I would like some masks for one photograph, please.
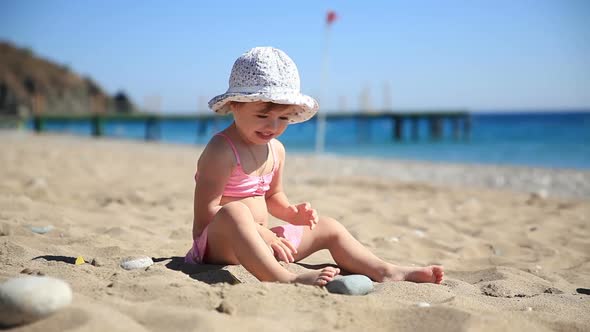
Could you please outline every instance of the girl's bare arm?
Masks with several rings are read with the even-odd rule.
[[[274,142],[275,151],[279,165],[272,182],[269,190],[266,194],[266,201],[268,210],[270,214],[279,219],[290,222],[296,217],[296,211],[292,206],[283,190],[282,179],[284,167],[285,155],[286,153],[283,145],[276,139]]]
[[[210,141],[201,155],[197,164],[198,178],[195,185],[194,202],[193,237],[197,235],[207,226],[221,207],[221,199],[223,195],[223,191],[234,165],[234,157],[232,151],[222,137],[215,136]]]

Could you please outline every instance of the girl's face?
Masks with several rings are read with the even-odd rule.
[[[289,118],[295,110],[292,105],[284,105],[267,102],[259,102],[237,103],[233,102],[230,106],[233,112],[234,120],[237,128],[242,138],[251,143],[256,144],[266,144],[272,139],[281,135],[285,130],[289,122]]]

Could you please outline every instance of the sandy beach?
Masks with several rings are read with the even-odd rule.
[[[403,282],[376,284],[374,292],[364,296],[347,296],[328,293],[324,288],[292,284],[260,283],[239,267],[183,265],[182,258],[191,245],[193,178],[196,162],[202,147],[53,135],[36,135],[26,132],[0,131],[0,282],[26,274],[51,276],[67,281],[73,289],[73,304],[55,314],[37,322],[10,329],[14,331],[433,331],[590,331],[590,260],[590,171],[440,164],[288,154],[284,187],[292,202],[310,201],[319,213],[337,218],[358,239],[379,256],[391,262],[409,265],[444,264],[446,280],[440,285]],[[146,269],[128,271],[120,268],[121,259],[132,256],[152,256],[155,264]],[[289,268],[296,270],[334,263],[324,250]],[[42,235],[30,231],[32,227],[53,226],[52,230]],[[72,264],[78,255],[95,264]]]

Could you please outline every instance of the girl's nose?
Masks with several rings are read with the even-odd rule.
[[[279,119],[275,118],[269,118],[269,121],[267,122],[267,126],[272,129],[276,129],[279,125]]]

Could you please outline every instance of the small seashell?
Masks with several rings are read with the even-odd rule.
[[[429,307],[431,306],[430,303],[426,302],[418,302],[416,305],[419,307]]]

